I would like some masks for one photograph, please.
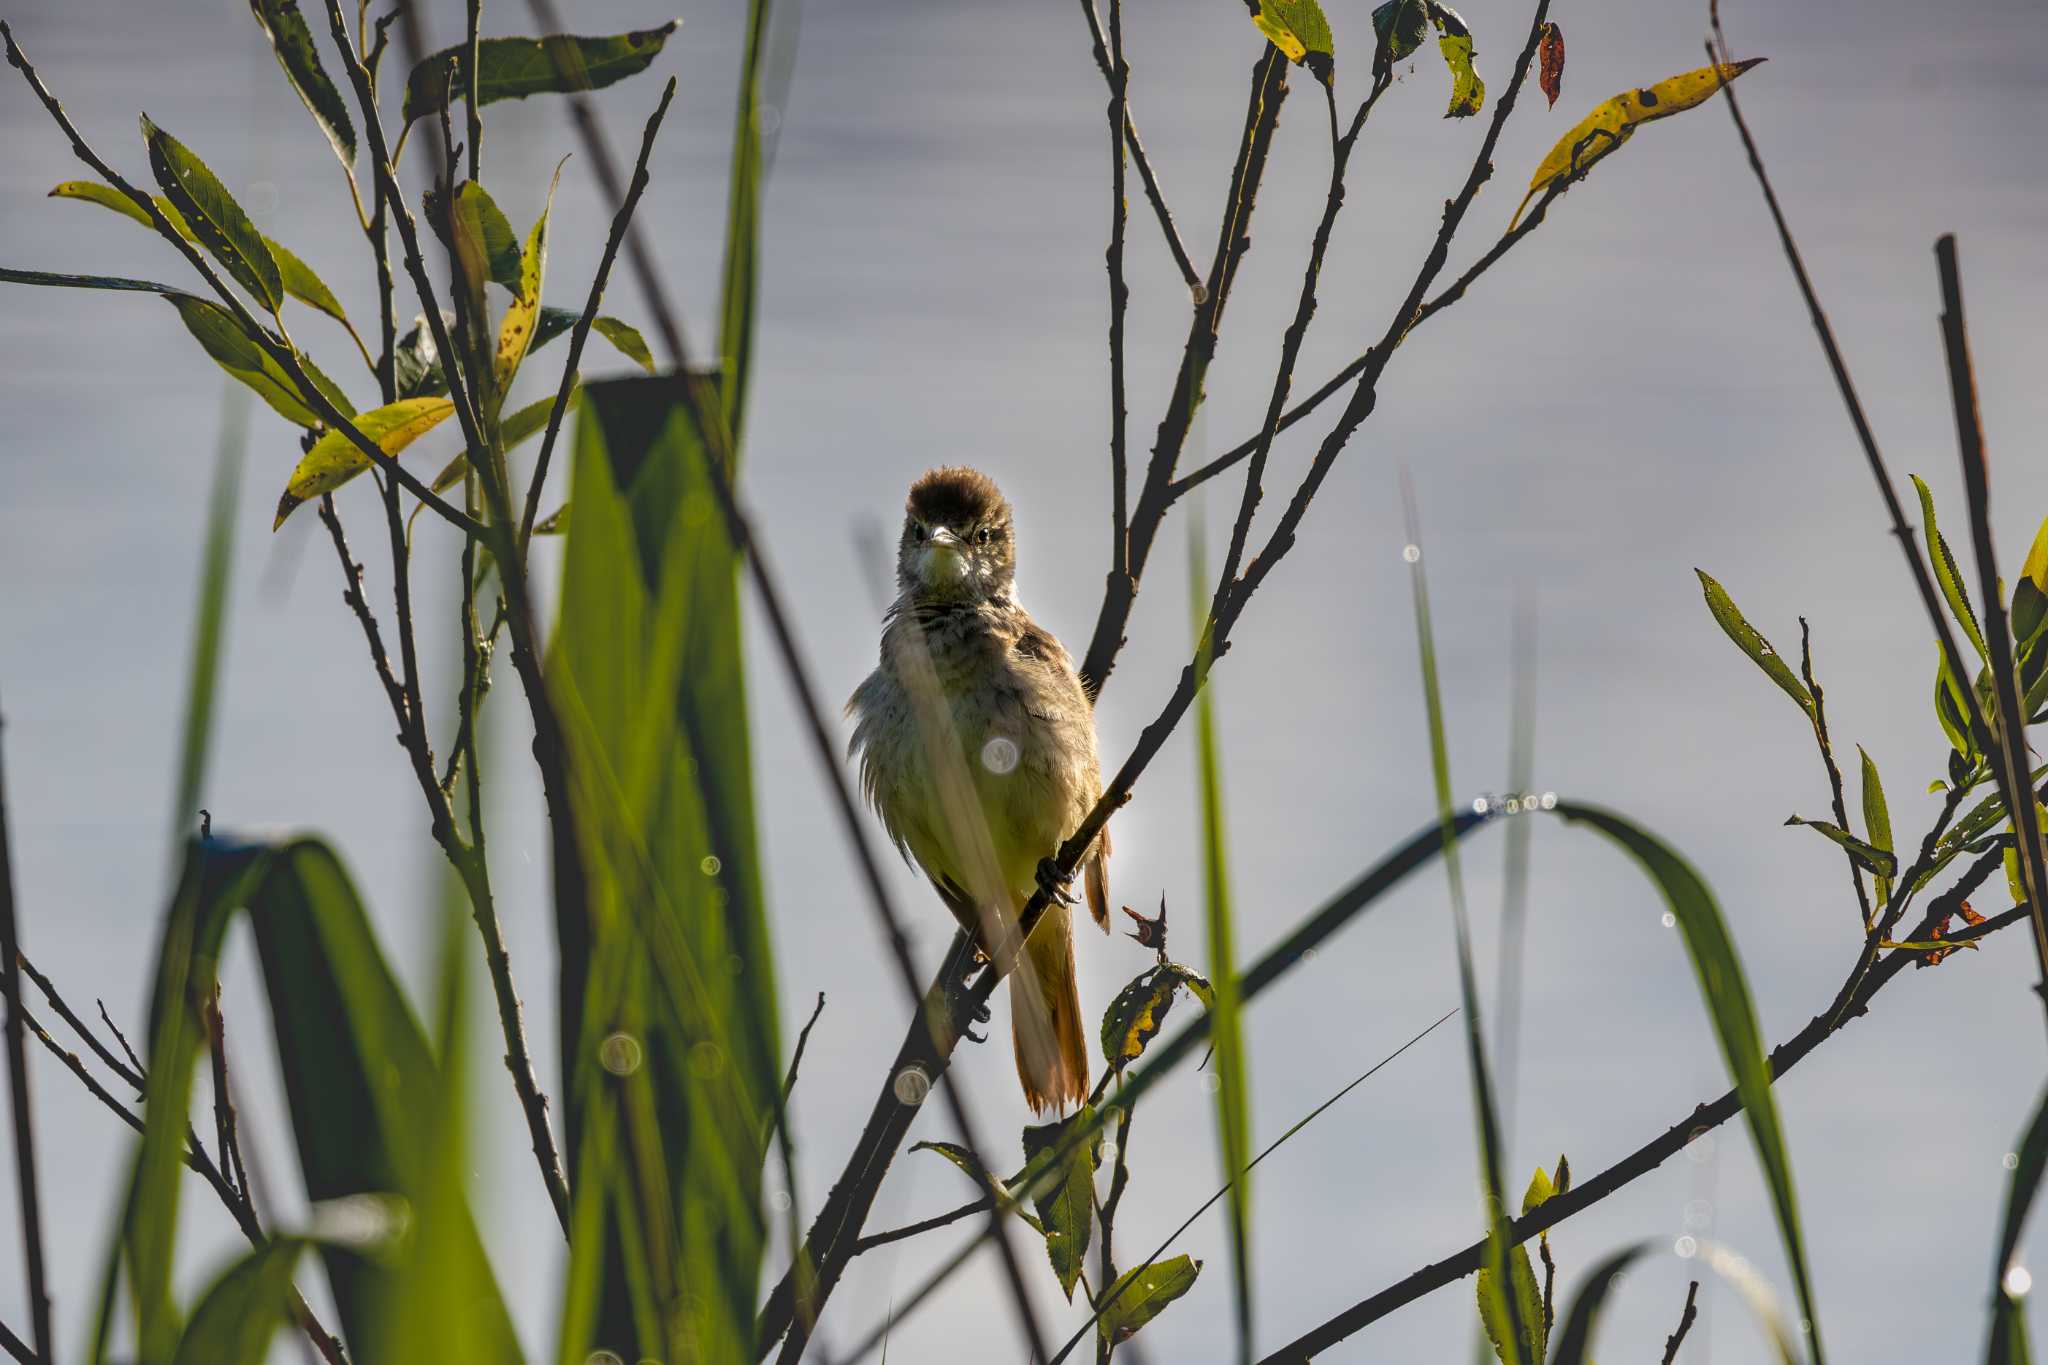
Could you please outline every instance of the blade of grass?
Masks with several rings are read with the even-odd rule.
[[[1986,1358],[1987,1365],[2014,1365],[2029,1358],[2024,1311],[2020,1295],[2025,1292],[2026,1284],[2015,1286],[2015,1268],[2020,1236],[2048,1164],[2048,1092],[2044,1092],[2015,1155],[2016,1161],[2007,1194],[1998,1253],[1993,1268],[1993,1315]]]
[[[1209,1008],[1217,1078],[1216,1109],[1220,1145],[1229,1196],[1229,1217],[1239,1361],[1250,1360],[1253,1323],[1251,1268],[1248,1254],[1250,1209],[1249,1176],[1250,1136],[1247,1065],[1240,1018],[1240,987],[1235,964],[1232,905],[1213,699],[1214,681],[1197,695],[1195,722],[1209,970],[1214,992]],[[1190,600],[1198,653],[1206,652],[1208,584],[1206,548],[1202,517],[1190,516]],[[1197,668],[1207,669],[1206,657]]]
[[[1649,1250],[1648,1243],[1638,1243],[1613,1254],[1596,1266],[1576,1293],[1563,1319],[1563,1329],[1550,1365],[1588,1365],[1592,1337],[1600,1313],[1613,1287],[1627,1267]]]
[[[1512,819],[1506,827],[1500,953],[1496,1002],[1499,1013],[1496,1026],[1503,1145],[1512,1146],[1518,1082],[1519,1041],[1530,844],[1534,821]],[[1535,667],[1536,629],[1533,604],[1524,596],[1516,609],[1511,648],[1510,746],[1508,779],[1511,799],[1527,802],[1533,785],[1536,697]]]
[[[1815,1365],[1824,1365],[1821,1332],[1803,1242],[1789,1155],[1776,1110],[1762,1036],[1741,963],[1716,901],[1698,873],[1677,852],[1638,825],[1608,810],[1574,802],[1558,801],[1555,812],[1570,823],[1586,825],[1609,838],[1636,861],[1656,885],[1675,918],[1695,970],[1703,998],[1763,1170],[1802,1310],[1810,1328],[1811,1353]]]
[[[1401,488],[1408,541],[1402,555],[1409,562],[1436,801],[1457,946],[1458,972],[1488,1226],[1488,1263],[1498,1318],[1508,1325],[1499,1344],[1505,1365],[1522,1363],[1524,1343],[1539,1341],[1540,1324],[1524,1324],[1519,1300],[1509,1285],[1509,1234],[1507,1196],[1502,1177],[1502,1146],[1496,1097],[1489,1074],[1473,964],[1469,921],[1459,855],[1444,721],[1415,494],[1406,466],[1401,470]]]
[[[209,754],[219,662],[225,641],[225,620],[241,469],[246,450],[250,406],[248,390],[234,384],[223,388],[220,437],[210,498],[187,688],[179,767],[171,820],[174,841],[192,827]]]

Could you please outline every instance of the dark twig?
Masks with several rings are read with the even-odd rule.
[[[1098,1218],[1101,1238],[1099,1291],[1092,1297],[1106,1307],[1110,1300],[1109,1295],[1118,1278],[1114,1257],[1113,1238],[1116,1215],[1129,1184],[1128,1143],[1134,1108],[1130,1106],[1118,1106],[1114,1167],[1109,1197],[1099,1205]],[[1108,1365],[1116,1343],[1098,1333],[1097,1344],[1097,1365]],[[1071,1338],[1064,1350],[1071,1350],[1074,1343]]]
[[[552,454],[576,382],[581,356],[601,304],[603,293],[622,242],[626,238],[632,215],[650,179],[647,168],[655,139],[675,92],[677,83],[672,76],[644,129],[641,146],[632,175],[612,221],[611,227],[583,310],[569,335],[568,352],[555,398],[527,490],[519,530],[520,545],[529,543]]]
[[[223,1016],[220,1009],[218,983],[204,1011],[211,1070],[216,1141],[215,1146],[222,1174],[241,1199],[252,1202],[240,1148],[237,1116],[230,1092]]]
[[[1941,318],[1980,590],[1984,601],[1982,627],[1989,654],[1989,669],[1999,712],[1991,760],[2017,837],[2018,858],[2029,903],[2035,908],[2032,924],[2042,980],[2037,992],[2048,1009],[2048,858],[2044,858],[2040,821],[2029,775],[2025,709],[2021,703],[2013,643],[1996,563],[1989,513],[1988,469],[1968,342],[1954,235],[1945,233],[1935,244],[1944,308]],[[1958,672],[1956,676],[1970,694],[1969,675]]]
[[[1109,284],[1109,318],[1108,341],[1110,367],[1112,510],[1111,583],[1128,582],[1128,519],[1127,420],[1124,335],[1128,293],[1124,273],[1126,220],[1126,159],[1123,132],[1128,120],[1129,67],[1122,50],[1122,0],[1109,0],[1109,50],[1107,64],[1112,95],[1108,108],[1112,161],[1112,216],[1110,242],[1105,255]],[[1095,13],[1093,0],[1081,0],[1093,24]]]
[[[920,1235],[986,1212],[994,1205],[993,1196],[987,1196],[917,1222],[862,1237],[855,1243],[853,1254],[857,1256],[875,1248]]]
[[[1661,1365],[1672,1365],[1684,1340],[1691,1329],[1697,1316],[1696,1298],[1701,1284],[1697,1279],[1690,1282],[1681,1316],[1676,1329],[1667,1339]]]
[[[57,1014],[76,1035],[89,1046],[101,1062],[140,1093],[143,1087],[140,1070],[117,1058],[64,1000],[48,977],[38,969],[25,954],[17,954],[21,970],[33,982]]]
[[[1833,753],[1825,716],[1824,694],[1812,667],[1810,628],[1806,618],[1802,615],[1799,619],[1801,634],[1801,672],[1814,703],[1812,722],[1817,745],[1824,764],[1830,787],[1833,814],[1838,828],[1852,831],[1846,805],[1843,776]],[[1874,914],[1861,865],[1845,851],[1860,912],[1861,923],[1866,933],[1875,922]]]
[[[18,68],[79,157],[148,217],[157,232],[179,250],[217,295],[247,336],[290,375],[298,395],[331,428],[341,432],[372,462],[446,520],[472,536],[483,533],[477,522],[450,506],[357,427],[310,378],[294,347],[279,339],[259,323],[198,248],[173,227],[152,197],[140,191],[92,150],[19,47],[6,23],[0,20],[0,41],[4,41],[10,63]]]
[[[1117,49],[1115,56],[1106,44],[1102,23],[1092,0],[1081,0],[1084,15],[1089,23],[1093,53],[1099,69],[1125,106],[1121,121],[1122,141],[1128,148],[1171,254],[1188,288],[1200,298],[1203,286],[1183,243],[1128,108],[1127,98],[1120,93],[1127,89],[1128,69],[1122,60],[1119,34],[1114,45]],[[1114,33],[1119,16],[1112,6],[1112,29]]]
[[[1595,1204],[1670,1159],[1694,1139],[1734,1117],[1742,1109],[1733,1088],[1714,1100],[1702,1103],[1667,1130],[1591,1178],[1550,1199],[1510,1224],[1510,1241],[1517,1245]],[[1484,1239],[1420,1269],[1378,1293],[1355,1304],[1268,1356],[1262,1365],[1297,1365],[1411,1302],[1481,1268],[1486,1248]],[[1864,1013],[1873,997],[1910,963],[1922,960],[1922,954],[1907,949],[1888,952],[1872,971],[1844,983],[1848,996],[1843,1008],[1829,1006],[1766,1058],[1774,1082],[1853,1019]],[[1959,941],[1977,939],[2029,916],[2028,908],[2020,905],[1988,919],[1967,933],[1950,936]],[[1942,908],[1952,895],[1959,902],[1971,880],[1967,875],[1963,883],[1930,906],[1914,939],[1924,938],[1952,907]],[[1997,866],[1995,856],[1984,869],[1984,876]]]
[[[0,1349],[4,1349],[13,1359],[23,1365],[44,1365],[42,1359],[3,1322],[0,1322]]]
[[[102,999],[96,998],[96,1007],[104,1023],[120,1045],[132,1069],[128,1072],[123,1072],[124,1078],[131,1076],[139,1097],[145,1087],[145,1067],[138,1053],[126,1036],[112,1020]]]
[[[0,982],[4,982],[7,1011],[5,1028],[17,1190],[32,1329],[36,1353],[47,1360],[56,1360],[44,1248],[30,1086],[26,1062],[20,942],[8,830],[4,769],[0,769],[0,960]]]
[[[1287,61],[1270,44],[1253,68],[1245,123],[1207,283],[1191,319],[1170,401],[1161,420],[1140,493],[1129,522],[1124,573],[1110,575],[1091,640],[1078,671],[1091,697],[1099,694],[1119,653],[1139,583],[1169,501],[1166,493],[1203,392],[1207,367],[1214,354],[1224,310],[1238,266],[1250,245],[1249,226],[1287,85]]]

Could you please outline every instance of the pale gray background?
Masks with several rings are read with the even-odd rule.
[[[1217,679],[1243,951],[1249,957],[1431,812],[1395,463],[1414,470],[1430,552],[1457,784],[1462,794],[1505,782],[1508,631],[1517,598],[1539,611],[1541,785],[1611,804],[1677,841],[1719,894],[1747,961],[1767,1035],[1782,1038],[1838,985],[1857,932],[1839,857],[1786,814],[1823,814],[1825,789],[1800,717],[1714,629],[1691,573],[1709,568],[1783,648],[1813,621],[1840,751],[1870,746],[1889,780],[1895,823],[1917,833],[1945,745],[1929,711],[1933,647],[1727,118],[1713,107],[1647,129],[1396,363]],[[744,490],[796,601],[797,626],[835,703],[870,667],[884,566],[859,528],[888,526],[918,471],[970,460],[996,475],[1018,505],[1028,603],[1078,650],[1091,626],[1107,557],[1104,94],[1073,4],[816,3],[805,12],[766,210],[761,345]],[[156,932],[204,500],[222,380],[161,302],[11,288],[0,295],[0,687],[28,947],[79,1000],[137,1017]],[[1924,471],[1961,524],[1931,244],[1960,233],[1996,490],[1995,513],[2010,567],[2048,507],[2042,232],[2048,15],[2028,0],[1730,5],[1738,50],[1772,57],[1743,95],[1902,483]],[[1777,1091],[1794,1154],[1826,1333],[1839,1360],[1963,1359],[1979,1349],[2002,1168],[2043,1073],[2033,975],[2020,931],[1939,971],[1910,974]],[[204,800],[223,824],[304,826],[329,835],[360,877],[394,956],[418,984],[439,860],[313,517],[268,534],[270,503],[295,457],[291,433],[257,411],[239,525],[219,740]],[[1547,822],[1536,835],[1517,1184],[1561,1149],[1590,1174],[1719,1090],[1724,1076],[1678,939],[1648,887],[1614,852]],[[134,116],[142,108],[209,159],[270,231],[373,321],[366,258],[336,168],[236,1],[19,0],[8,8],[27,48],[98,146],[145,175]],[[1254,1180],[1258,1335],[1270,1347],[1469,1239],[1480,1227],[1465,1073],[1455,1033],[1444,1029],[1290,1144]],[[831,996],[797,1095],[805,1210],[823,1196],[896,1044],[904,1012],[758,623],[749,631],[781,1009],[790,1039],[818,989]],[[1248,1015],[1261,1143],[1441,1011],[1456,995],[1445,885],[1418,877]],[[1356,159],[1301,376],[1316,382],[1382,330],[1483,130],[1446,121],[1433,55],[1383,101]],[[1259,41],[1235,0],[1131,0],[1133,100],[1188,240],[1205,262]],[[714,301],[741,5],[693,8],[657,69],[681,86],[640,217],[702,338]],[[1232,445],[1255,425],[1327,166],[1316,91],[1297,79],[1217,365],[1203,439]],[[1475,206],[1452,268],[1498,232],[1530,169],[1570,122],[1612,92],[1701,62],[1702,4],[1568,3],[1566,94],[1547,114],[1532,90],[1498,157],[1499,176]],[[40,196],[82,172],[12,72],[0,79],[0,260],[22,267],[180,278],[181,262],[113,214]],[[1677,1160],[1573,1222],[1553,1240],[1568,1278],[1637,1236],[1669,1244],[1690,1200],[1782,1287],[1784,1267],[1747,1139],[1731,1125],[1706,1161]],[[35,1063],[60,1321],[74,1346],[129,1136],[45,1058]],[[562,1251],[501,1072],[491,1067],[475,1192],[502,1278],[529,1343],[550,1350]],[[1117,822],[1117,898],[1150,906],[1164,890],[1182,955],[1200,963],[1195,808],[1186,738],[1175,738]],[[1141,1114],[1121,1242],[1128,1256],[1148,1249],[1218,1180],[1209,1099],[1192,1073]],[[543,839],[530,787],[499,787],[492,846],[530,1031],[555,1092]],[[1106,759],[1119,760],[1169,688],[1187,647],[1184,520],[1164,540],[1100,721]],[[1141,452],[1167,395],[1186,296],[1135,197],[1130,230],[1132,450]],[[896,1333],[900,1361],[1019,1358],[991,1259]],[[558,102],[491,110],[485,179],[520,224],[574,138]],[[1210,1214],[1182,1240],[1211,1269],[1142,1339],[1156,1362],[1221,1359],[1231,1330],[1223,1218]],[[1469,1281],[1399,1312],[1330,1354],[1332,1360],[1460,1360],[1471,1350]],[[245,946],[228,1005],[271,1186],[295,1185]],[[936,1235],[857,1263],[823,1335],[843,1347],[954,1242]],[[1602,1357],[1652,1358],[1675,1320],[1689,1266],[1666,1254],[1630,1277]],[[575,302],[602,240],[603,212],[583,158],[571,161],[556,208],[551,296]],[[1005,1045],[967,1051],[962,1075],[1010,1166],[1021,1109]],[[876,1225],[933,1212],[968,1192],[944,1163],[907,1158],[890,1179]],[[1755,1359],[1762,1338],[1725,1290],[1705,1292],[1687,1360]],[[1498,91],[1527,11],[1471,0],[1481,70]],[[189,1184],[189,1288],[236,1245],[206,1191]],[[1344,91],[1363,95],[1370,37],[1366,0],[1333,8]],[[1145,963],[1128,940],[1082,942],[1092,1009]],[[1482,982],[1492,982],[1500,839],[1474,846]],[[366,484],[341,496],[381,611],[389,600]],[[417,563],[437,627],[450,622],[448,537],[425,527]],[[601,99],[616,143],[627,144],[658,92],[657,76]],[[906,869],[894,874],[932,961],[951,925]],[[664,17],[657,3],[580,4],[571,21],[586,32]],[[1283,439],[1269,481],[1269,516],[1324,427]],[[368,391],[333,328],[297,327],[359,398]],[[26,1328],[17,1248],[0,1240],[0,1317]],[[508,672],[491,718],[508,762],[526,741]],[[453,644],[438,636],[435,696],[449,694]],[[496,4],[490,32],[530,27],[521,7]],[[454,439],[440,432],[411,459],[437,467]],[[629,280],[609,306],[644,321]],[[914,1136],[951,1136],[936,1105]],[[1072,1325],[1038,1264],[1041,1303]],[[1237,485],[1216,485],[1218,534]]]

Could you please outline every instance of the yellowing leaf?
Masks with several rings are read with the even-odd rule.
[[[274,529],[300,504],[341,486],[371,463],[344,432],[330,431],[319,439],[296,467],[278,504]],[[406,399],[362,414],[355,419],[356,426],[388,455],[395,456],[454,412],[452,400],[442,397]]]
[[[1317,0],[1248,0],[1253,23],[1290,61],[1308,68],[1317,80],[1327,85],[1332,81],[1334,70],[1333,38],[1326,16]]]
[[[1439,34],[1439,50],[1452,76],[1453,85],[1446,117],[1461,118],[1477,114],[1484,102],[1486,87],[1473,66],[1474,48],[1472,35],[1460,16],[1446,5],[1431,4],[1430,16]]]
[[[2048,622],[2048,521],[2044,521],[2025,561],[2013,596],[2011,610],[2011,627],[2016,646],[2023,652],[2032,644],[2035,637]]]
[[[529,233],[521,259],[516,294],[501,323],[493,369],[495,393],[500,401],[508,390],[533,338],[540,308],[547,244],[547,226],[554,192],[558,185],[561,166],[559,161],[542,211]]]
[[[1583,176],[1592,165],[1622,145],[1640,125],[1696,107],[1717,93],[1722,85],[1732,81],[1765,59],[1755,58],[1740,62],[1699,68],[1638,89],[1623,92],[1600,104],[1557,142],[1538,167],[1510,229],[1532,196],[1558,182],[1568,182]]]
[[[618,350],[651,374],[657,369],[652,354],[642,334],[635,328],[613,317],[600,315],[593,319],[592,329],[602,335]]]

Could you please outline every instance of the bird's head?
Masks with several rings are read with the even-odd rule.
[[[908,596],[941,601],[986,601],[1009,597],[1014,581],[1015,557],[1012,509],[993,481],[978,471],[963,466],[948,466],[927,471],[910,489],[899,547],[898,588]]]

